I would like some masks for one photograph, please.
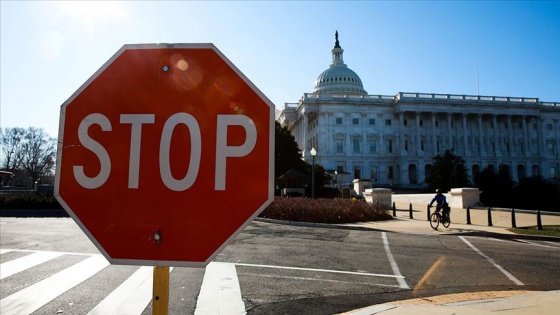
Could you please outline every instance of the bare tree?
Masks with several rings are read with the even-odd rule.
[[[56,155],[56,140],[50,137],[43,129],[31,127],[27,129],[19,128],[10,128],[2,130],[2,149],[3,155],[2,168],[8,171],[23,171],[35,182],[42,176],[52,174],[55,163]]]
[[[1,169],[8,171],[12,171],[16,170],[20,168],[23,157],[22,152],[23,154],[22,146],[24,141],[25,133],[25,128],[5,128],[0,130],[0,142],[2,145],[2,160]]]

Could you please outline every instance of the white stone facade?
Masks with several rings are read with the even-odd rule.
[[[303,153],[304,160],[311,160],[309,152],[313,147],[318,151],[314,161],[333,173],[334,184],[347,186],[355,179],[371,180],[373,187],[396,185],[410,187],[422,187],[432,162],[432,157],[449,149],[464,159],[470,176],[490,166],[497,170],[501,165],[507,165],[514,180],[527,176],[540,175],[546,178],[557,178],[560,174],[560,103],[542,102],[537,98],[461,95],[400,92],[392,96],[347,92],[352,89],[329,90],[325,92],[326,82],[333,81],[327,74],[341,72],[332,70],[333,67],[345,67],[338,39],[333,50],[333,65],[319,76],[313,93],[305,93],[298,103],[286,103],[278,120],[291,131]],[[358,78],[355,88],[365,93]],[[333,78],[339,82],[346,78]],[[349,76],[355,73],[349,69]]]

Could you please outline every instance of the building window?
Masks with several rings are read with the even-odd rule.
[[[335,123],[338,125],[342,125],[342,118],[340,117],[336,117]]]
[[[375,119],[374,118],[370,118],[369,121],[369,125],[373,126],[374,124],[375,126]]]
[[[405,140],[404,143],[404,150],[407,151],[408,151],[408,140]]]
[[[420,143],[420,147],[421,151],[424,151],[424,140],[421,140]]]
[[[371,180],[375,182],[377,181],[377,168],[374,166],[375,167],[371,167]]]
[[[386,127],[387,126],[391,126],[392,122],[391,119],[386,119],[385,122]]]
[[[353,118],[352,120],[352,124],[355,125],[359,125],[359,118]]]
[[[549,123],[548,125],[547,123],[547,130],[552,131],[553,129],[553,125]]]
[[[344,166],[342,165],[337,165],[337,169],[336,170],[338,174],[339,172],[339,174],[344,172]]]
[[[419,120],[419,126],[422,127],[423,125],[423,120]]]
[[[546,143],[547,152],[549,155],[553,155],[554,153],[554,140],[547,140]]]
[[[361,170],[360,166],[354,166],[354,179],[360,179],[361,177]]]
[[[393,152],[392,147],[392,140],[385,140],[386,146],[386,150],[388,153],[392,153]]]
[[[355,138],[352,140],[353,144],[353,153],[360,153],[360,142],[359,138]]]
[[[436,119],[435,123],[435,127],[439,127],[438,121]]]
[[[389,166],[388,169],[387,178],[390,180],[394,179],[393,178],[393,166]]]
[[[403,125],[406,126],[407,126],[407,121],[405,118],[403,121]]]
[[[375,153],[376,151],[376,140],[374,139],[370,139],[369,142],[369,152],[371,153]]]
[[[336,152],[339,153],[343,153],[343,139],[337,139],[335,140],[336,144]]]

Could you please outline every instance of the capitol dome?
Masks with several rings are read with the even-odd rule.
[[[338,38],[338,32],[335,32],[335,45],[332,51],[332,55],[333,61],[329,68],[324,71],[320,74],[315,82],[313,94],[328,94],[351,95],[367,95],[367,93],[364,89],[360,77],[352,70],[347,67],[343,60],[343,50],[340,46]]]

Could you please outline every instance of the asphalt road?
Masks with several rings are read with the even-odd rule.
[[[253,222],[217,256],[213,265],[229,275],[222,277],[240,294],[237,303],[223,305],[230,310],[240,306],[249,314],[332,314],[389,301],[451,293],[497,290],[560,290],[560,269],[556,267],[560,257],[560,243],[553,241],[533,241],[454,235],[428,235],[372,231],[298,227],[258,222]],[[120,309],[124,314],[151,314],[151,291],[134,290],[138,295],[133,295],[125,285],[149,269],[136,266],[103,265],[103,259],[93,244],[70,218],[46,219],[0,218],[0,295],[3,315],[10,309],[36,314],[85,314],[104,305],[115,306],[107,302],[116,297],[127,296]],[[170,314],[203,314],[205,297],[212,305],[218,303],[217,298],[206,298],[221,290],[207,285],[210,272],[200,268],[173,268],[170,277]],[[56,256],[33,266],[18,269],[22,258],[34,256]],[[87,265],[73,276],[62,279],[61,275],[76,266]],[[64,289],[66,282],[80,277],[86,278]],[[40,296],[46,300],[42,302],[32,296]]]

